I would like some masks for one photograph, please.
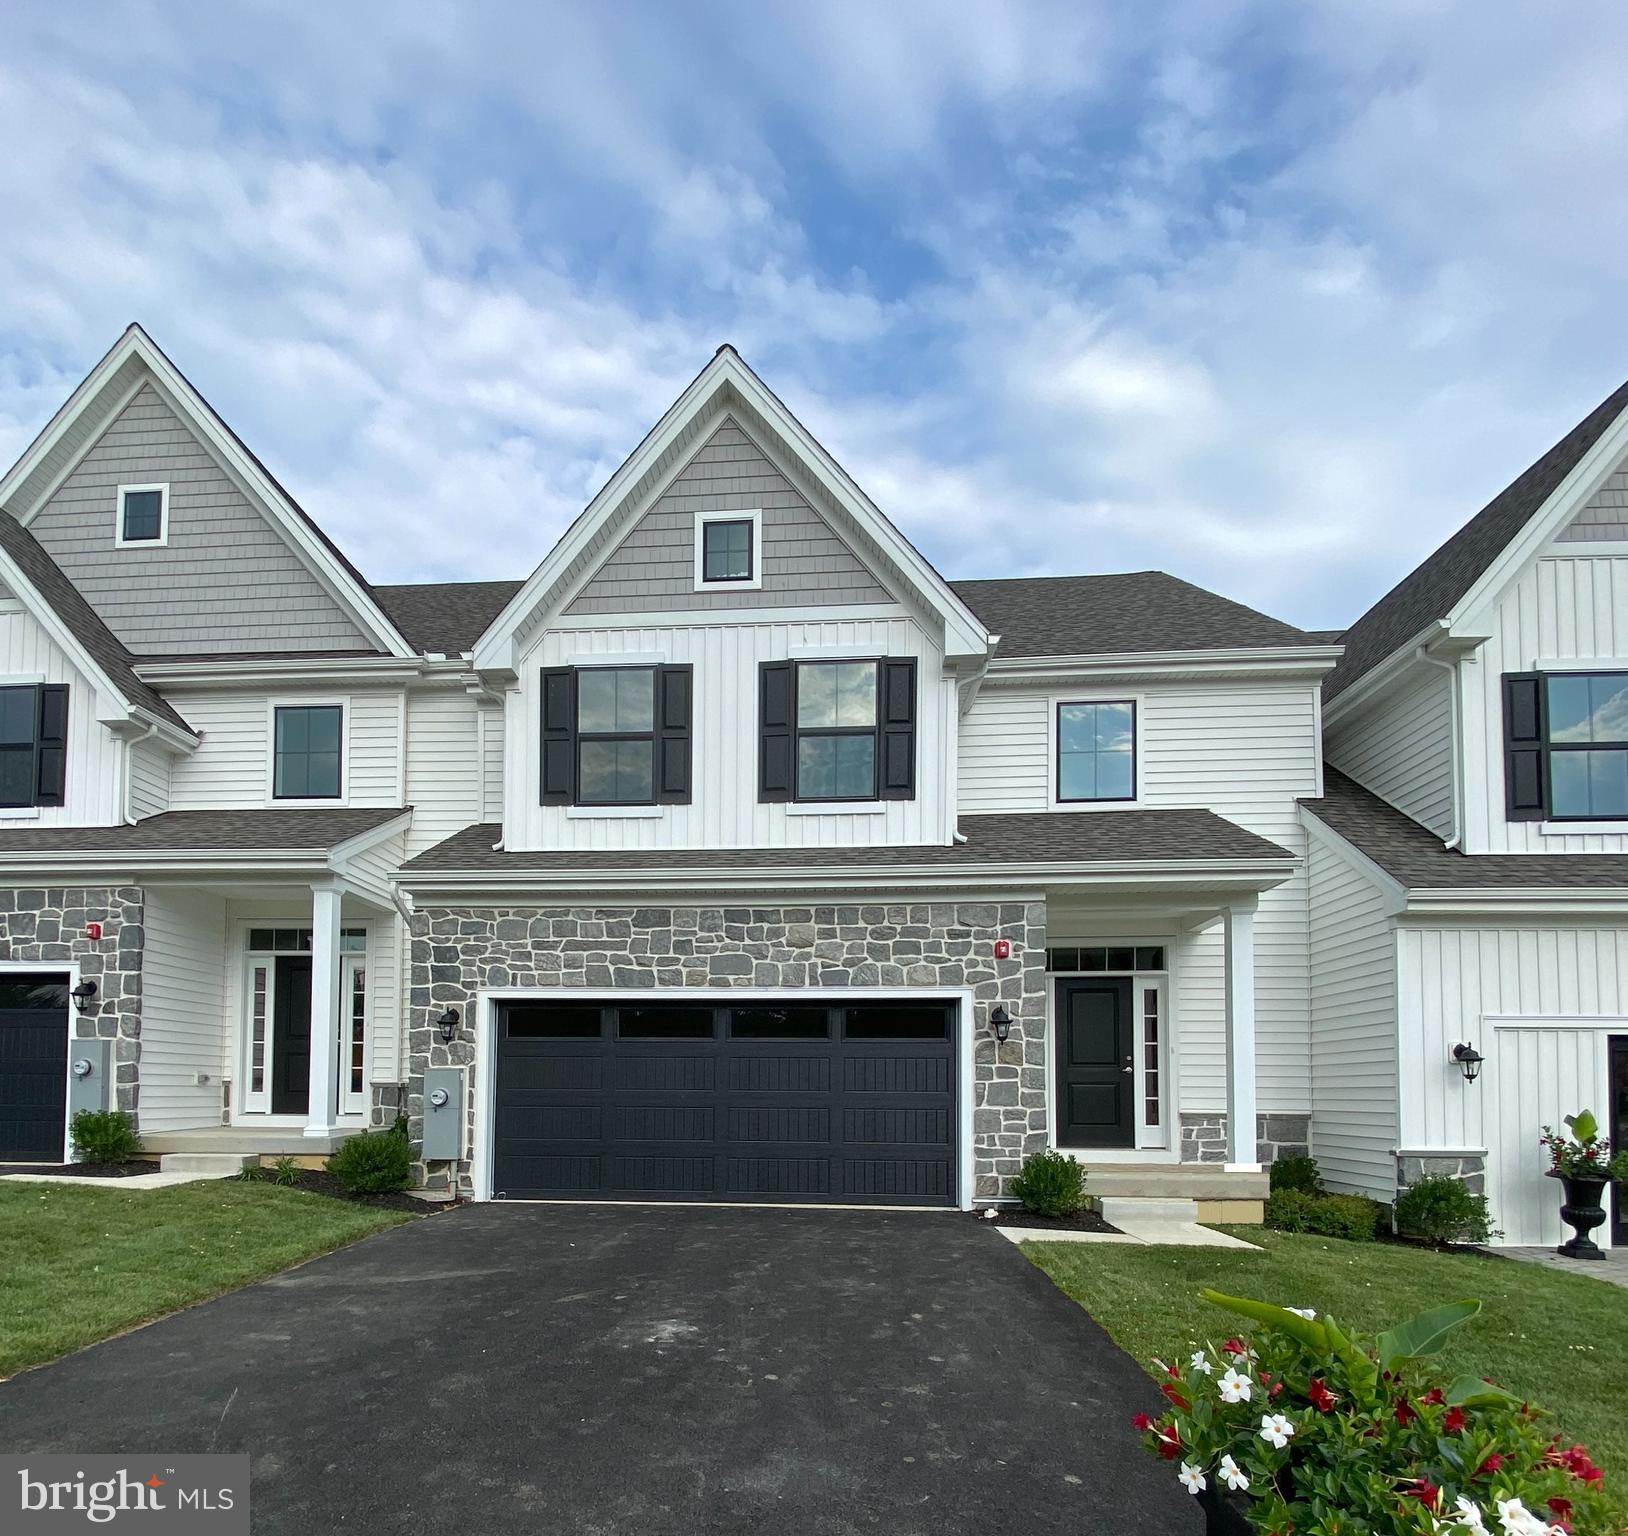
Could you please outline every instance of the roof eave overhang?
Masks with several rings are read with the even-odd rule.
[[[1495,919],[1506,922],[1527,912],[1547,922],[1556,918],[1603,919],[1621,923],[1628,914],[1628,885],[1595,889],[1526,887],[1503,889],[1477,888],[1408,888],[1404,917],[1424,922],[1446,919]]]
[[[1132,861],[1114,864],[1005,863],[861,867],[801,866],[762,867],[749,870],[696,867],[553,871],[493,869],[400,870],[394,878],[421,901],[432,897],[493,899],[510,895],[742,891],[769,889],[819,890],[938,889],[1018,887],[1026,889],[1168,890],[1173,896],[1197,888],[1207,891],[1257,892],[1278,886],[1291,877],[1301,861],[1299,859]]]
[[[1135,652],[1035,657],[993,657],[988,666],[988,682],[1063,681],[1082,676],[1150,674],[1267,675],[1319,679],[1332,669],[1344,650],[1338,646],[1294,647],[1243,647],[1200,650]]]
[[[200,661],[138,662],[135,669],[139,677],[159,688],[177,689],[189,686],[253,685],[307,680],[334,683],[375,684],[410,681],[433,670],[426,658],[385,656],[286,658],[256,661],[252,658],[213,659]],[[469,668],[456,662],[448,670],[467,672]]]

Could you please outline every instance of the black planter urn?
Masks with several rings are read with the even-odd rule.
[[[1244,1498],[1219,1487],[1213,1482],[1197,1494],[1197,1501],[1205,1516],[1206,1536],[1253,1536],[1253,1530],[1245,1512],[1248,1506]]]
[[[1564,1197],[1560,1212],[1563,1221],[1573,1229],[1575,1236],[1558,1246],[1557,1253],[1574,1259],[1603,1261],[1606,1255],[1587,1235],[1607,1220],[1603,1200],[1604,1190],[1610,1181],[1602,1176],[1569,1176],[1553,1171],[1547,1176],[1560,1178]]]

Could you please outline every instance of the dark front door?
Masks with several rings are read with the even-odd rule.
[[[1613,1150],[1628,1150],[1628,1036],[1616,1036],[1609,1039],[1609,1134]],[[1628,1196],[1620,1180],[1611,1186],[1614,1203],[1613,1245],[1628,1246]]]
[[[308,956],[283,956],[276,959],[271,1106],[271,1113],[307,1115],[311,1046],[311,988],[312,962]]]
[[[1126,1147],[1134,1144],[1134,1054],[1131,980],[1127,977],[1058,982],[1056,1079],[1058,1099],[1057,1132],[1059,1145],[1070,1147]]]
[[[62,1162],[66,1111],[69,998],[66,978],[59,975],[16,973],[0,976],[0,1162]]]
[[[954,1008],[939,1000],[843,1003],[815,994],[803,999],[724,1005],[566,999],[505,1003],[499,1012],[493,1188],[499,1197],[955,1205],[958,1144]]]

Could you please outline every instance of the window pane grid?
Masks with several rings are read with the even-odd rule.
[[[1151,1128],[1159,1125],[1161,1112],[1160,1067],[1160,1022],[1158,989],[1150,987],[1142,990],[1142,1015],[1144,1051],[1143,1077],[1144,1123]]]
[[[1135,799],[1135,705],[1129,701],[1059,704],[1057,715],[1057,797],[1059,801],[1126,800]]]
[[[652,804],[655,799],[655,668],[587,668],[577,672],[577,802],[586,805]]]
[[[798,662],[796,670],[796,799],[813,801],[872,800],[878,795],[877,773],[878,664],[874,661],[852,662]]]
[[[703,523],[702,576],[705,581],[751,580],[752,576],[752,523],[748,520]]]
[[[364,966],[356,966],[353,975],[351,1001],[350,1078],[350,1091],[354,1096],[363,1093],[366,1020],[366,975]]]
[[[1055,973],[1148,972],[1165,971],[1165,950],[1163,945],[1117,946],[1057,946],[1046,949],[1046,970]]]
[[[123,497],[122,520],[122,538],[124,542],[157,541],[162,533],[162,493],[156,490],[127,491]]]
[[[1557,819],[1628,819],[1628,673],[1566,673],[1545,677],[1549,813]]]
[[[275,710],[274,741],[274,798],[339,798],[341,791],[342,706],[282,706]]]

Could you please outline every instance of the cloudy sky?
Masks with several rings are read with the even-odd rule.
[[[1166,569],[1311,627],[1347,622],[1628,374],[1628,6],[1495,0],[1145,1],[1137,6],[741,0],[712,3],[197,5],[8,2],[1,18],[0,457],[9,463],[128,321],[137,318],[376,581],[523,575],[723,339],[730,340],[948,576]]]

